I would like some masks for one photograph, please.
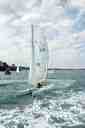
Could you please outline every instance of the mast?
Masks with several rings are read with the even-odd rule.
[[[33,86],[33,84],[34,74],[33,76],[34,68],[35,57],[34,53],[35,55],[34,50],[34,27],[32,23],[31,25],[31,61],[30,68],[29,77],[29,81]]]
[[[32,65],[33,65],[35,61],[35,57],[34,53],[35,55],[34,50],[34,27],[32,23],[31,28],[32,36],[31,34],[32,38]]]

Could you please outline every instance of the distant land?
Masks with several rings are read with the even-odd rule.
[[[48,70],[85,70],[85,68],[48,68]]]
[[[0,61],[0,71],[4,71],[9,68],[11,71],[16,71],[17,67],[17,65],[15,64],[10,64],[12,65],[7,64],[7,62]],[[57,68],[53,67],[48,67],[48,70],[85,70],[85,67],[55,67]],[[23,70],[29,70],[30,69],[28,65],[28,68],[27,66],[23,66],[19,65],[18,68],[19,66],[20,71]]]
[[[12,71],[16,71],[17,69],[17,68],[16,64],[10,64],[12,65],[7,64],[7,62],[0,61],[0,71],[6,71],[7,70]],[[19,71],[24,70],[29,70],[29,67],[21,66],[19,66]]]

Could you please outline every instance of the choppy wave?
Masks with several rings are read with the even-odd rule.
[[[15,93],[11,93],[8,98],[8,102],[6,104],[7,99],[1,100],[1,90],[0,93],[0,128],[44,128],[84,128],[85,126],[85,94],[84,89],[85,91],[84,82],[84,78],[83,80],[79,79],[57,79],[49,79],[48,84],[49,85],[48,89],[43,89],[45,90],[39,91],[39,90],[34,92],[33,95],[22,95],[14,97],[14,100],[12,96],[16,94]],[[4,93],[2,93],[2,98],[5,97],[7,98],[6,95],[13,90],[18,90],[14,92],[18,93],[21,90],[26,89],[31,86],[25,81],[23,83],[22,80],[19,84],[19,82],[15,84],[10,84],[6,86],[1,86],[1,87]],[[3,89],[4,87],[5,89],[4,91]],[[11,101],[9,100],[10,98],[11,100]],[[9,91],[8,89],[9,87]]]

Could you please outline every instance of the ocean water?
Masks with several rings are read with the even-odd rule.
[[[49,70],[48,73],[48,88],[41,91],[40,90],[36,91],[34,91],[32,95],[30,94],[23,94],[23,91],[31,88],[31,85],[29,84],[28,77],[28,72],[26,71],[18,73],[14,72],[13,71],[12,75],[7,76],[3,74],[5,73],[0,73],[0,128],[85,128],[85,70]]]

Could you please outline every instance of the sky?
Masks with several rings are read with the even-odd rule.
[[[66,68],[85,68],[85,16],[85,0],[28,0],[12,0],[0,0],[0,60],[5,61],[10,64],[14,63],[16,64],[29,65],[31,61],[31,24],[35,24],[35,35],[38,30],[36,26],[38,25],[40,26],[40,30],[43,31],[44,35],[46,38],[46,43],[48,43],[49,53],[49,67]]]

